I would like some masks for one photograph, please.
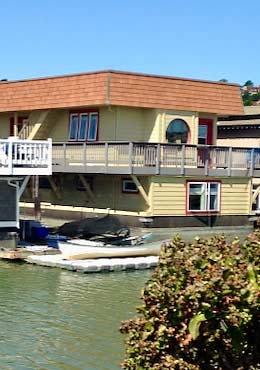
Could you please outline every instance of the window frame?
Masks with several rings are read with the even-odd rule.
[[[68,127],[69,125],[68,140],[70,142],[97,142],[98,140],[99,124],[99,111],[97,110],[83,110],[81,111],[73,111],[69,113],[69,120]],[[94,115],[98,116],[97,117],[96,125],[95,130],[95,138],[93,139],[89,139],[90,118]],[[77,126],[75,138],[71,138],[71,127],[72,119],[73,117],[77,117]],[[85,131],[85,136],[84,138],[80,138],[81,128],[81,124],[82,124],[81,120],[83,116],[87,116],[87,119]]]
[[[88,116],[89,117],[88,122],[87,137],[87,141],[92,142],[97,141],[98,131],[99,121],[99,117],[98,112],[90,112]],[[91,117],[94,115],[98,116],[97,117],[97,121],[95,129],[95,138],[97,139],[90,139],[89,136],[90,129]]]
[[[80,113],[79,115],[78,126],[77,141],[81,141],[85,142],[87,139],[88,130],[89,114],[87,113]],[[84,138],[80,138],[81,129],[82,123],[82,117],[85,116],[87,117],[85,129],[85,133]]]
[[[197,180],[195,181],[191,180],[187,180],[186,183],[186,214],[219,214],[221,211],[221,185],[222,185],[221,181],[217,180]],[[194,210],[190,209],[190,185],[193,184],[197,184],[204,185],[205,187],[205,209],[201,210]],[[217,184],[218,188],[217,193],[218,196],[217,201],[217,208],[211,210],[210,207],[210,185],[212,184]]]
[[[175,145],[182,145],[189,144],[190,140],[190,127],[188,123],[182,118],[178,117],[174,118],[173,118],[168,124],[165,131],[165,137],[167,141],[167,143]],[[169,136],[168,131],[169,128],[172,123],[173,125],[175,121],[180,121],[184,124],[187,129],[187,138],[186,143],[176,143],[170,142],[168,136]]]
[[[78,141],[78,137],[79,123],[79,115],[76,113],[71,113],[69,116],[69,141]],[[75,138],[71,138],[71,131],[72,117],[77,117],[77,124]]]
[[[133,180],[129,179],[122,179],[122,193],[131,194],[138,194],[139,192],[139,191],[136,185]],[[132,189],[128,189],[124,186],[128,183],[132,183],[134,184],[136,188],[134,191],[134,189],[130,190]]]

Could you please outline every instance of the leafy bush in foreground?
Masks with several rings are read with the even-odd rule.
[[[230,370],[260,369],[260,296],[259,292],[260,232],[254,232],[242,245],[237,238],[231,243],[227,243],[223,235],[206,240],[196,239],[194,243],[186,244],[179,236],[175,236],[171,243],[163,245],[158,266],[142,292],[142,306],[138,308],[139,316],[122,324],[120,330],[127,335],[127,354],[121,368],[131,370],[152,370],[167,369],[208,370],[215,369]]]

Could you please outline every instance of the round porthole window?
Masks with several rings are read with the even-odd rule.
[[[169,143],[180,144],[186,144],[188,140],[189,129],[187,124],[184,120],[180,119],[175,119],[170,122],[166,131],[166,138]]]

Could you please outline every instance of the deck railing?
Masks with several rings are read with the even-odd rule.
[[[129,142],[100,142],[96,143],[53,143],[53,172],[69,172],[104,173],[112,173],[164,174],[178,174],[182,175],[196,173],[207,175],[221,174],[229,176],[234,176],[242,171],[246,175],[253,176],[256,171],[260,171],[260,150],[253,148],[240,148],[216,146],[209,146],[181,144],[167,144],[151,143]]]
[[[0,175],[50,175],[52,172],[52,143],[51,139],[46,140],[42,141],[37,141],[21,140],[13,138],[8,138],[10,139],[0,140]]]

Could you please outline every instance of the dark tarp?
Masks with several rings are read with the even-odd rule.
[[[58,227],[57,232],[60,235],[71,237],[79,237],[88,239],[97,236],[107,235],[107,236],[122,238],[129,236],[130,232],[129,228],[120,222],[117,217],[111,215],[107,215],[102,217],[98,217],[86,218],[78,221],[68,222]]]

